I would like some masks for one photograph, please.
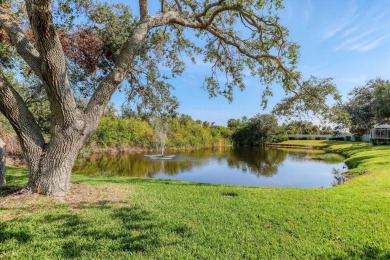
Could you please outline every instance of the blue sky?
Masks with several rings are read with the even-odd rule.
[[[379,77],[390,80],[390,0],[284,0],[285,9],[280,11],[281,23],[290,30],[290,39],[301,45],[298,69],[307,77],[312,75],[322,78],[331,76],[345,99],[347,95],[354,87],[364,85],[367,80]],[[197,120],[213,122],[218,125],[226,125],[227,120],[231,118],[251,117],[258,113],[268,113],[276,103],[284,97],[284,92],[280,86],[274,85],[274,95],[269,101],[268,107],[264,110],[260,107],[262,87],[255,78],[246,78],[246,88],[243,92],[236,90],[232,104],[222,97],[209,99],[208,93],[202,87],[204,78],[210,70],[210,65],[199,62],[195,65],[188,63],[186,72],[179,78],[170,81],[175,87],[175,94],[180,102],[179,113],[187,114]],[[124,99],[120,93],[115,93],[112,100],[118,107]]]

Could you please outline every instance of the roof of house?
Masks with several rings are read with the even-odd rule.
[[[390,124],[381,124],[383,125],[379,125],[374,128],[376,129],[381,128],[384,129],[382,128],[386,129],[390,129]]]

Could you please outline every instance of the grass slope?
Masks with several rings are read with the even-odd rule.
[[[6,195],[8,189],[3,188],[0,197],[0,259],[31,258],[43,259],[66,258],[105,259],[109,258],[132,259],[184,259],[188,258],[205,259],[362,259],[390,259],[390,162],[390,146],[373,146],[363,143],[355,143],[316,141],[294,141],[294,143],[326,148],[345,154],[349,166],[356,167],[350,171],[357,177],[335,188],[321,189],[254,188],[217,185],[206,185],[173,181],[119,177],[101,177],[73,176],[73,182],[82,187],[72,197],[85,197],[61,203],[37,196],[21,199],[16,195]],[[25,180],[26,171],[14,168],[8,168],[8,180],[10,185],[21,185]]]

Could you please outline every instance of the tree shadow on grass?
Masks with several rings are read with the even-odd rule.
[[[38,216],[15,219],[0,224],[0,259],[2,252],[17,250],[23,243],[23,248],[32,257],[36,256],[52,258],[69,258],[92,257],[96,255],[102,256],[106,255],[111,256],[122,253],[129,254],[142,254],[160,247],[178,243],[183,234],[189,234],[187,226],[177,226],[167,225],[149,212],[138,206],[126,207],[117,207],[110,205],[95,205],[85,207],[76,213],[55,213],[57,209],[50,213]],[[50,247],[50,250],[44,249]],[[160,236],[164,237],[163,241]]]
[[[116,176],[110,179],[98,176],[94,176],[87,179],[77,179],[77,183],[83,183],[106,184],[147,184],[145,185],[152,184],[161,184],[165,185],[184,186],[200,186],[219,187],[230,186],[234,187],[236,185],[224,184],[214,184],[210,183],[192,182],[179,180],[161,179],[150,178],[138,177],[130,177]]]
[[[5,197],[14,194],[16,194],[22,191],[24,187],[11,185],[6,185],[1,187],[0,188],[0,197]]]
[[[358,167],[362,164],[374,158],[374,157],[378,158],[383,157],[383,158],[387,157],[387,154],[383,154],[385,155],[379,155],[371,156],[373,155],[365,156],[360,156],[347,159],[345,162],[347,164],[348,168],[353,169]],[[389,164],[389,162],[388,161],[384,161],[381,163],[376,163],[379,164]]]
[[[0,244],[2,244],[6,241],[11,239],[16,241],[18,243],[27,243],[31,241],[32,239],[31,233],[28,230],[24,229],[16,229],[9,228],[9,226],[5,223],[0,223]],[[0,252],[1,254],[1,249]]]
[[[363,246],[362,250],[357,251],[359,252],[354,252],[350,251],[348,255],[352,258],[350,259],[374,259],[378,260],[383,259],[383,260],[388,259],[390,259],[390,251],[381,249],[376,246],[372,245],[367,245],[367,244]]]

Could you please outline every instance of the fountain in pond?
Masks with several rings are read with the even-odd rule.
[[[145,155],[145,157],[150,158],[148,159],[163,160],[169,160],[173,159],[177,157],[177,155],[165,155],[165,151],[166,141],[168,129],[168,119],[165,117],[154,117],[151,119],[151,123],[154,129],[155,133],[155,140],[156,148],[157,152],[161,152],[158,154]]]

